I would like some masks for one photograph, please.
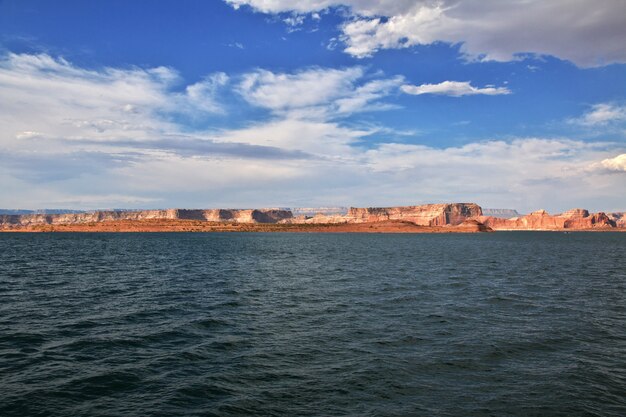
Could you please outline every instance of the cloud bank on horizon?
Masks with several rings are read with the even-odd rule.
[[[580,205],[593,210],[626,210],[626,43],[626,6],[620,1],[388,1],[354,0],[336,1],[228,0],[223,4],[202,6],[227,23],[212,29],[215,38],[228,39],[210,44],[199,38],[167,47],[141,41],[134,45],[107,37],[124,55],[123,59],[102,47],[97,36],[80,45],[61,40],[56,28],[30,28],[36,35],[28,36],[0,20],[0,110],[0,206],[9,208],[198,207],[322,206],[333,205],[398,205],[448,201],[474,201],[486,207],[563,210]],[[80,9],[86,22],[93,17],[90,10]],[[145,58],[145,50],[168,52]],[[20,19],[19,7],[12,6],[17,26]],[[172,26],[172,35],[185,29]],[[46,18],[56,13],[46,8]]]

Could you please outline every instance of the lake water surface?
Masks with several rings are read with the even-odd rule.
[[[626,233],[575,233],[505,232],[486,234],[411,235],[365,234],[232,234],[210,233],[186,234],[0,234],[0,416],[141,416],[145,415],[286,416],[400,416],[413,415],[436,416],[626,416]]]

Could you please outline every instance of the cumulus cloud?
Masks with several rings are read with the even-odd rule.
[[[626,121],[626,106],[620,106],[608,103],[594,104],[589,111],[579,118],[570,120],[571,123],[579,124],[585,126],[600,126],[615,122]]]
[[[516,55],[528,53],[550,55],[569,60],[582,67],[589,67],[626,62],[626,43],[622,41],[626,35],[626,2],[611,0],[597,0],[592,2],[585,0],[514,0],[508,1],[492,0],[306,0],[297,2],[285,0],[225,0],[236,8],[247,5],[258,11],[266,13],[312,13],[333,7],[346,6],[352,15],[341,27],[346,52],[356,57],[367,57],[382,49],[392,49],[443,42],[461,45],[461,50],[469,59],[505,61],[516,59]]]
[[[622,154],[612,158],[608,158],[601,161],[600,164],[602,167],[610,171],[622,172],[626,172],[626,154]]]
[[[423,84],[418,86],[412,85],[402,85],[401,90],[405,93],[415,95],[429,94],[444,95],[455,97],[459,97],[467,95],[499,95],[510,94],[511,92],[507,87],[495,87],[489,86],[482,88],[473,87],[470,82],[444,81],[437,84]]]
[[[287,74],[260,69],[244,74],[211,74],[197,84],[186,85],[174,68],[110,68],[86,69],[47,55],[9,55],[0,61],[0,206],[33,208],[51,206],[64,208],[133,207],[229,207],[317,205],[384,205],[469,200],[488,205],[528,210],[542,206],[556,211],[585,204],[591,209],[623,206],[626,202],[617,191],[625,188],[626,175],[606,175],[623,167],[624,144],[588,143],[564,139],[522,138],[508,141],[495,140],[441,148],[416,144],[394,143],[394,135],[381,128],[343,117],[361,111],[384,108],[405,81],[399,78],[367,73],[362,67],[338,69],[309,68]],[[242,105],[265,109],[270,113],[243,126],[195,131],[175,117],[178,112],[208,118],[229,110],[216,104],[222,92],[244,98]],[[588,169],[593,164],[603,163],[604,169]],[[368,142],[375,132],[378,136],[376,142]]]

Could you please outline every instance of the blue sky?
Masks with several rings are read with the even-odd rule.
[[[303,0],[153,1],[4,1],[0,3],[0,206],[9,208],[224,207],[363,205],[402,205],[452,201],[473,201],[485,207],[509,207],[524,211],[543,208],[556,212],[575,207],[612,211],[626,209],[626,3],[607,0],[592,1],[408,0]]]

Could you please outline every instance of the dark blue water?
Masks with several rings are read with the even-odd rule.
[[[0,415],[109,416],[171,415],[262,416],[346,415],[503,416],[626,416],[626,233],[509,233],[460,235],[302,234],[0,234]]]

